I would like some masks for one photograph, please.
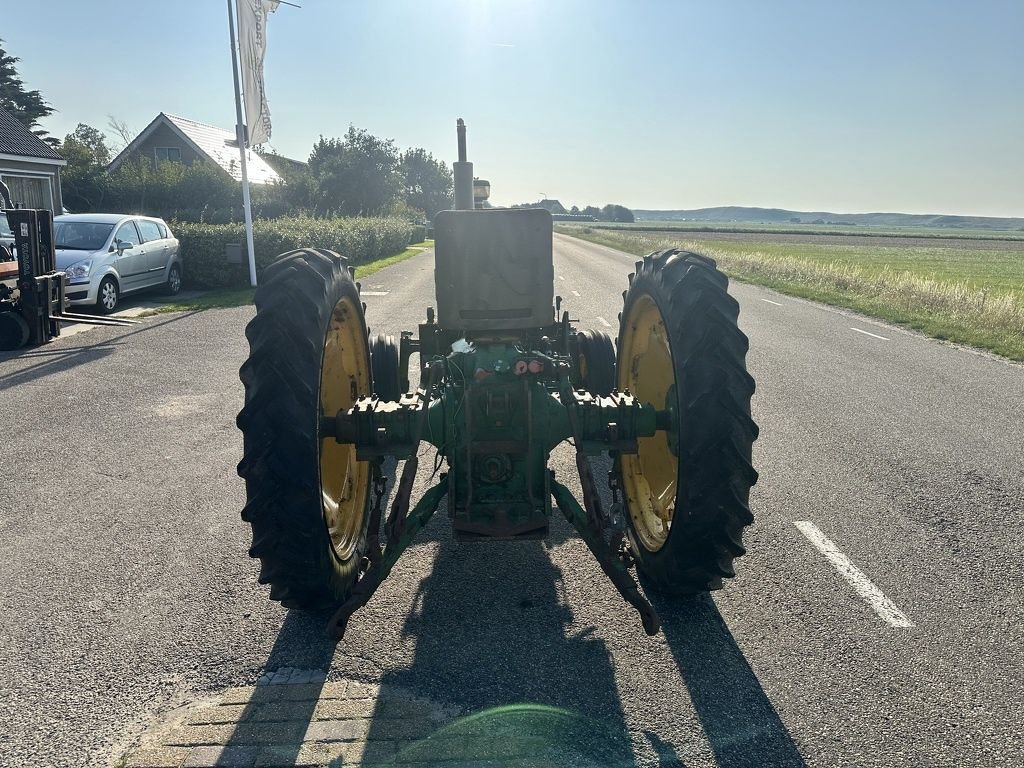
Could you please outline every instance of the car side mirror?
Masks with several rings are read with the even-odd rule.
[[[117,244],[117,250],[120,255],[125,250],[134,248],[134,243],[119,241]]]

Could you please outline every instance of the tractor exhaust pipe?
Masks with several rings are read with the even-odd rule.
[[[458,118],[457,123],[458,149],[458,161],[453,163],[455,210],[474,210],[473,180],[473,164],[467,161],[466,138],[466,126],[463,118]]]

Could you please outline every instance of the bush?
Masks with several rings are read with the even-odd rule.
[[[402,252],[409,242],[414,225],[397,219],[377,218],[344,218],[322,219],[306,217],[254,221],[254,247],[258,274],[281,253],[303,247],[317,247],[336,251],[347,257],[354,266]],[[241,286],[248,283],[248,260],[244,224],[210,224],[173,221],[170,226],[179,241],[183,267],[183,279],[186,287],[208,289]],[[242,264],[226,263],[226,247],[239,242],[242,246]]]
[[[411,232],[409,244],[423,243],[426,238],[426,233],[427,229],[425,225],[414,224],[416,225],[411,225]]]

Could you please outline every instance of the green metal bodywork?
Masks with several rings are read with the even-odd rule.
[[[651,405],[641,404],[625,392],[602,397],[570,387],[571,358],[551,351],[542,352],[503,342],[459,342],[465,350],[424,361],[424,387],[394,403],[365,397],[329,427],[340,442],[354,442],[363,461],[382,456],[409,458],[419,439],[432,444],[448,463],[448,509],[458,538],[534,538],[546,535],[551,509],[551,475],[547,466],[551,451],[563,441],[574,439],[578,450],[591,455],[608,450],[635,452],[637,438],[655,434],[659,415]]]
[[[638,438],[652,436],[669,421],[666,414],[622,391],[600,396],[572,386],[581,380],[576,334],[553,291],[551,214],[543,210],[472,210],[472,164],[465,159],[465,125],[459,120],[459,162],[455,163],[456,203],[466,209],[442,212],[435,220],[435,285],[439,312],[429,309],[417,336],[403,331],[399,351],[399,377],[406,394],[394,402],[366,396],[345,412],[321,415],[321,435],[357,446],[357,459],[378,463],[386,456],[407,460],[386,527],[387,539],[382,548],[374,537],[367,557],[370,565],[332,622],[339,638],[350,615],[369,598],[415,535],[437,510],[444,496],[456,538],[464,540],[528,539],[546,536],[554,497],[560,510],[578,531],[622,595],[640,611],[647,632],[656,632],[658,620],[628,572],[630,558],[621,547],[623,532],[602,509],[587,457],[601,452],[636,453]],[[409,498],[422,440],[434,446],[449,468],[409,511]],[[582,506],[547,466],[552,450],[565,440],[573,442],[584,498]],[[413,355],[419,355],[420,386],[411,393],[409,367]]]

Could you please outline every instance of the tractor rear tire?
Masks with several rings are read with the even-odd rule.
[[[402,393],[401,380],[399,368],[399,347],[392,335],[378,334],[371,345],[371,358],[374,388],[374,392],[379,399],[385,401],[398,401]]]
[[[611,337],[602,331],[588,330],[577,335],[577,365],[581,387],[594,395],[609,396],[616,387],[616,369],[615,350]]]
[[[245,403],[236,421],[244,436],[244,454],[237,471],[246,482],[247,501],[241,517],[252,525],[250,556],[261,559],[260,583],[271,585],[270,597],[290,608],[317,610],[330,608],[344,601],[356,579],[367,548],[370,466],[356,460],[354,445],[340,445],[332,438],[320,439],[321,416],[333,416],[373,390],[366,327],[358,291],[341,256],[330,251],[307,249],[284,254],[266,269],[255,295],[257,315],[245,328],[251,354],[239,371],[245,390]]]
[[[739,305],[727,292],[728,281],[711,258],[674,249],[648,255],[640,262],[626,295],[618,343],[618,389],[631,391],[639,400],[672,412],[671,429],[640,440],[638,454],[619,454],[615,465],[623,494],[629,534],[637,566],[646,583],[658,591],[685,595],[721,588],[723,578],[734,577],[733,560],[744,554],[742,530],[754,521],[748,506],[750,489],[757,479],[750,455],[759,430],[751,417],[750,401],[756,387],[744,364],[749,342],[737,325]]]

